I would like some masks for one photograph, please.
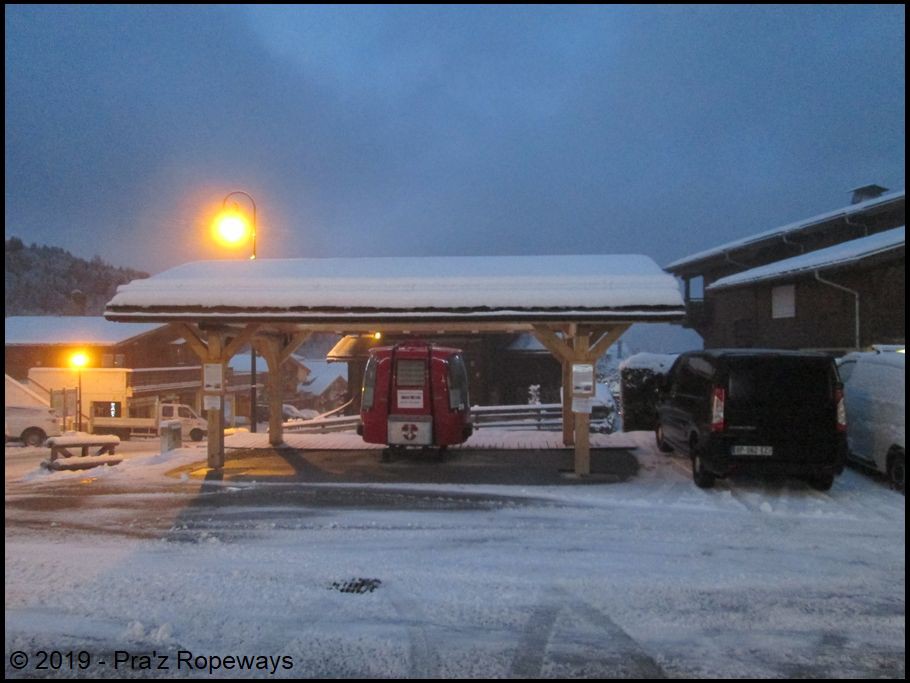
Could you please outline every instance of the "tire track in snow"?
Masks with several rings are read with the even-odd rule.
[[[439,661],[438,656],[431,646],[431,639],[424,624],[428,623],[424,613],[416,602],[393,586],[383,584],[383,590],[386,597],[402,621],[408,634],[409,644],[409,656],[408,677],[422,679],[439,677]]]
[[[509,678],[537,678],[541,677],[547,646],[552,636],[553,629],[559,612],[559,608],[551,605],[540,605],[533,611],[522,635],[511,665],[509,673]]]

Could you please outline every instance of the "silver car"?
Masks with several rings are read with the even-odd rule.
[[[838,361],[839,373],[844,384],[848,431],[848,451],[850,459],[886,474],[894,488],[903,492],[905,487],[905,356],[903,352],[888,349],[869,352],[855,352],[846,355]]]

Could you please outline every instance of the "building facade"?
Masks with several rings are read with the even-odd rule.
[[[685,325],[703,336],[705,348],[734,347],[757,347],[830,350],[836,353],[877,343],[903,343],[905,339],[905,265],[903,228],[905,220],[904,191],[886,194],[880,186],[865,186],[854,190],[854,203],[849,206],[695,254],[667,265],[666,270],[682,279],[687,310]]]

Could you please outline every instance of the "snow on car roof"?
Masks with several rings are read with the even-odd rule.
[[[753,282],[778,278],[814,270],[843,265],[903,247],[905,240],[905,227],[901,227],[893,229],[779,261],[722,278],[707,287],[708,290],[717,290]]]
[[[316,313],[357,316],[392,311],[416,316],[437,311],[466,316],[481,316],[512,311],[615,310],[636,313],[645,318],[655,313],[671,318],[683,315],[683,303],[676,280],[645,255],[582,255],[572,256],[390,257],[365,258],[279,259],[203,261],[182,265],[151,277],[121,285],[106,309],[107,318],[134,319],[210,315],[272,316],[303,319]]]
[[[128,325],[110,321],[100,316],[14,316],[5,319],[5,342],[6,346],[25,345],[64,345],[81,344],[111,346],[162,327],[161,323],[146,323],[138,326],[134,324]]]

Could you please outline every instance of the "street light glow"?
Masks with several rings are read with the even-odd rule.
[[[251,231],[250,225],[247,219],[242,215],[236,212],[227,212],[222,214],[216,219],[214,233],[216,240],[224,246],[235,247],[246,241],[250,237]]]
[[[79,368],[84,367],[88,364],[89,360],[88,355],[85,353],[80,351],[73,354],[70,358],[70,362],[72,366]]]

